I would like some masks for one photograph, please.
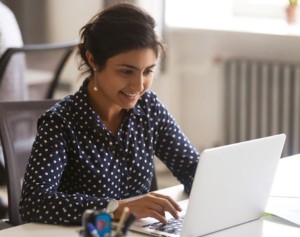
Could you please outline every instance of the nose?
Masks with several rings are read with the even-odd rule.
[[[144,81],[145,79],[143,75],[142,74],[138,74],[138,75],[134,77],[131,84],[131,88],[136,92],[140,92],[144,90]]]

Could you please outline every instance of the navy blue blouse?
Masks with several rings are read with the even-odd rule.
[[[199,154],[182,132],[164,106],[159,101],[154,93],[149,91],[144,94],[133,109],[127,110],[123,121],[115,136],[109,131],[89,103],[87,90],[88,78],[83,84],[78,92],[65,98],[41,116],[38,122],[38,132],[34,143],[24,179],[20,205],[20,212],[24,222],[38,222],[58,224],[77,223],[81,222],[81,215],[85,209],[101,209],[106,207],[109,198],[122,199],[147,193],[149,191],[154,169],[153,159],[155,155],[164,162],[178,180],[184,184],[186,192],[190,191],[199,156]]]

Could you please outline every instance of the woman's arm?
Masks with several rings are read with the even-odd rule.
[[[185,191],[189,193],[193,182],[194,176],[199,159],[200,155],[180,128],[176,123],[174,118],[170,115],[166,108],[158,101],[158,126],[158,136],[155,153],[160,160],[169,168],[172,173],[185,187]]]
[[[68,125],[65,121],[55,114],[48,114],[39,119],[38,132],[34,143],[24,179],[22,190],[20,206],[20,213],[24,222],[37,222],[61,224],[74,223],[79,223],[81,220],[81,216],[84,210],[89,209],[101,209],[107,207],[108,199],[89,195],[82,193],[67,193],[62,191],[64,188],[61,183],[65,168],[69,162],[70,148]],[[76,183],[76,180],[70,180],[71,183]]]

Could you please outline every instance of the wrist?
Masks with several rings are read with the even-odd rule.
[[[117,200],[115,199],[110,199],[108,202],[108,204],[106,210],[111,216],[111,219],[114,220],[116,219],[116,212],[119,207],[119,204]]]

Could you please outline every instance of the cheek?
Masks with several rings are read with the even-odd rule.
[[[144,86],[145,90],[151,87],[151,86],[153,82],[153,77],[149,78],[148,77],[146,81],[145,79]]]
[[[126,86],[126,81],[123,79],[119,77],[114,74],[110,73],[111,74],[107,73],[106,74],[102,74],[101,77],[98,78],[98,82],[101,87],[104,88],[115,89],[122,88],[125,84]]]

